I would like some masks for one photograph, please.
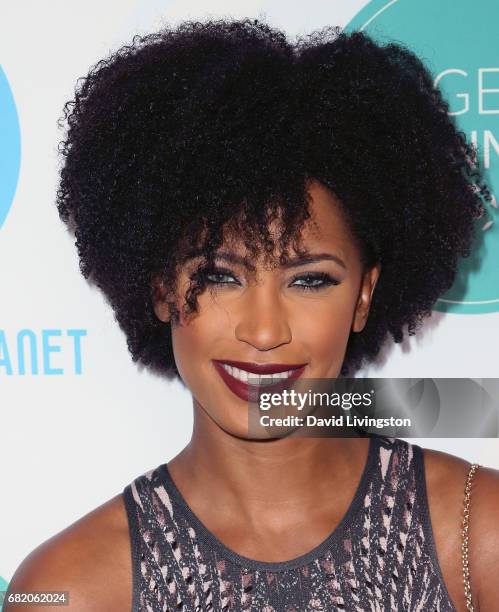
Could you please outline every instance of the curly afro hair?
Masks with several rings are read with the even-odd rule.
[[[330,26],[290,42],[284,33],[259,20],[222,20],[188,21],[139,38],[96,64],[78,83],[74,100],[66,104],[61,121],[68,126],[59,148],[62,158],[57,203],[59,215],[75,235],[82,275],[102,289],[126,338],[132,359],[155,371],[180,378],[172,351],[171,323],[179,318],[172,297],[170,322],[159,321],[153,309],[153,281],[160,279],[165,287],[175,287],[178,266],[196,254],[202,261],[184,298],[188,312],[197,310],[197,296],[206,288],[205,273],[213,263],[213,253],[222,243],[223,227],[231,225],[252,255],[263,254],[270,259],[277,243],[285,260],[289,242],[300,253],[298,234],[309,214],[308,180],[318,180],[336,194],[361,245],[364,266],[382,262],[382,270],[363,332],[350,334],[341,375],[350,375],[376,357],[389,332],[395,342],[402,342],[404,325],[412,336],[439,296],[453,285],[459,258],[470,254],[475,229],[473,220],[483,216],[489,192],[482,180],[476,150],[448,117],[448,106],[422,61],[400,44],[379,45],[362,32],[347,33]],[[284,229],[277,238],[269,236],[268,223],[280,214]]]

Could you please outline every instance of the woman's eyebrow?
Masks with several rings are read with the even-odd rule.
[[[338,256],[331,253],[320,253],[316,254],[312,254],[301,256],[294,257],[287,261],[282,267],[285,268],[297,267],[298,266],[321,261],[326,260],[334,261],[339,265],[346,270],[347,267],[343,260]]]
[[[297,256],[287,260],[281,267],[287,269],[321,261],[326,260],[334,261],[339,265],[346,270],[347,266],[341,258],[331,253],[319,253],[317,254],[310,254],[301,256]],[[234,264],[238,264],[247,267],[254,267],[249,264],[248,259],[230,251],[219,251],[215,253],[215,258]]]

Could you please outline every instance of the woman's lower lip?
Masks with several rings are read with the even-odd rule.
[[[222,379],[233,393],[245,401],[250,401],[250,391],[252,391],[251,396],[251,401],[255,401],[256,392],[278,392],[283,390],[288,382],[297,379],[303,372],[306,366],[296,369],[289,377],[272,384],[266,385],[250,385],[230,375],[224,367],[219,363],[214,360],[214,364]]]

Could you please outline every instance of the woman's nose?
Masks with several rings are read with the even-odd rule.
[[[292,338],[291,329],[289,323],[289,315],[277,290],[267,286],[255,286],[247,290],[245,297],[239,304],[240,309],[237,315],[237,321],[235,329],[236,338],[251,345],[259,350],[269,350],[290,342]]]

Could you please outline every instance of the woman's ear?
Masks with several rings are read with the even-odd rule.
[[[169,322],[171,315],[167,300],[167,292],[162,280],[154,279],[152,286],[152,302],[154,311],[158,319],[163,322]]]
[[[378,281],[381,271],[381,264],[379,261],[377,264],[364,273],[363,279],[352,326],[352,331],[359,332],[363,330],[367,321],[370,308],[375,287]]]

